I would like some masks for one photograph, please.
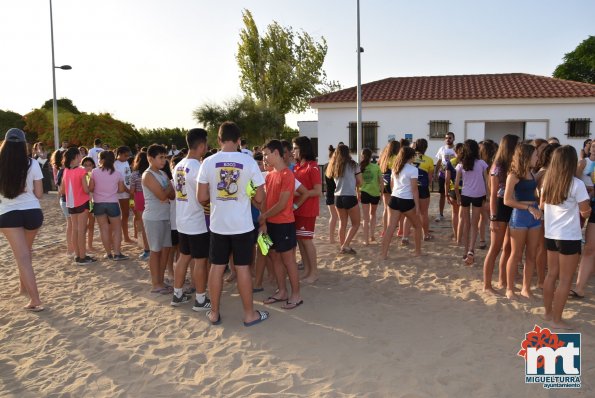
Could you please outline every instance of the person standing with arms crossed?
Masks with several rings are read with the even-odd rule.
[[[448,132],[445,136],[445,145],[439,149],[435,157],[437,161],[435,170],[438,174],[440,199],[439,200],[439,214],[434,221],[439,222],[444,219],[444,210],[446,198],[445,183],[445,173],[447,162],[449,162],[451,158],[456,156],[454,149],[455,134],[452,132]]]
[[[259,206],[264,200],[264,178],[255,160],[237,150],[240,139],[240,130],[234,122],[225,122],[219,127],[218,140],[222,150],[205,159],[199,171],[198,200],[203,205],[210,203],[210,257],[211,266],[208,282],[213,308],[207,312],[207,318],[213,326],[221,323],[220,303],[225,267],[232,255],[237,274],[237,284],[244,311],[243,322],[246,327],[254,325],[268,319],[269,315],[267,311],[254,310],[253,303],[252,278],[250,267],[252,259],[254,239],[253,234],[254,228],[250,208],[251,199],[246,192],[246,188],[251,182],[257,189],[253,199]]]

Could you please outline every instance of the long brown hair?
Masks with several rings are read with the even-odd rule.
[[[370,164],[372,156],[372,151],[368,148],[364,148],[362,151],[362,158],[360,162],[360,169],[361,173],[363,173],[366,167]]]
[[[494,158],[498,148],[494,142],[490,140],[486,140],[480,143],[480,158],[487,163],[490,168],[493,163]]]
[[[11,199],[15,198],[25,191],[26,182],[28,170],[30,166],[30,159],[27,154],[27,147],[26,142],[13,142],[5,140],[0,147],[0,194],[6,198]]]
[[[342,177],[348,164],[354,167],[358,164],[350,157],[349,149],[346,145],[340,144],[336,149],[334,153],[329,162],[326,173],[326,176],[330,178],[338,178]]]
[[[520,138],[516,135],[510,134],[506,134],[500,141],[498,149],[494,158],[494,163],[499,167],[501,171],[501,175],[507,175],[513,156],[514,152]]]
[[[390,157],[397,155],[401,146],[399,141],[392,140],[385,146],[381,154],[379,161],[379,165],[382,172],[385,173],[392,169],[393,165],[389,164]]]
[[[516,147],[513,157],[512,162],[510,169],[510,174],[514,175],[519,179],[525,179],[526,175],[531,169],[531,158],[533,154],[536,150],[535,146],[526,143],[522,143]]]
[[[474,167],[475,161],[479,159],[479,146],[476,140],[468,139],[464,141],[461,159],[462,168],[466,171],[471,171]]]
[[[576,151],[572,146],[565,145],[556,149],[553,154],[549,166],[546,171],[542,187],[542,193],[544,202],[548,204],[557,205],[561,204],[566,200],[577,169],[578,157]]]
[[[115,169],[114,165],[115,159],[115,154],[111,151],[103,151],[99,153],[99,167],[104,171],[109,171],[110,175],[114,173]]]
[[[394,164],[393,168],[393,172],[397,175],[401,172],[407,163],[416,156],[416,152],[413,148],[409,147],[401,147]]]

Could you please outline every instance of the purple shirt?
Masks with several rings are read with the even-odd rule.
[[[94,168],[91,173],[91,178],[94,182],[95,185],[93,193],[93,201],[96,203],[118,203],[118,186],[120,181],[124,182],[124,178],[122,174],[115,170],[111,175],[109,170],[103,170],[99,168]]]
[[[488,166],[485,161],[476,159],[474,165],[473,170],[464,171],[462,162],[458,163],[455,170],[462,173],[462,180],[463,184],[462,191],[462,195],[474,198],[482,197],[486,195],[486,187],[484,179],[484,173]]]

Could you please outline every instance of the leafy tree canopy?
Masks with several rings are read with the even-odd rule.
[[[16,128],[23,129],[25,125],[25,121],[23,118],[23,116],[15,112],[9,110],[3,111],[5,110],[0,110],[0,135],[1,133],[0,139],[3,139],[5,133],[11,128]]]
[[[553,74],[553,77],[563,79],[595,84],[595,36],[590,36],[582,42],[571,52],[565,54],[563,63],[557,66]]]
[[[62,109],[74,114],[79,114],[81,113],[71,100],[67,98],[62,98],[57,100],[57,105],[59,109]],[[42,109],[53,111],[53,100],[51,99],[49,100],[48,100],[43,104]]]

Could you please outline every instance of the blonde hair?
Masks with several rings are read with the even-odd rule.
[[[542,193],[544,202],[548,204],[557,205],[561,204],[568,198],[568,194],[576,172],[578,160],[576,151],[572,146],[566,145],[558,148],[554,151],[549,165],[545,173],[542,186]]]
[[[393,165],[389,164],[390,158],[398,154],[400,147],[399,141],[392,140],[387,144],[383,150],[379,159],[379,166],[382,172],[384,173],[392,169]]]
[[[517,145],[512,160],[510,171],[509,173],[515,175],[519,179],[524,179],[527,173],[531,168],[531,158],[536,149],[533,145],[525,143]]]
[[[416,151],[412,148],[403,146],[399,152],[395,161],[393,168],[394,173],[397,175],[402,171],[404,167],[410,160],[416,156]]]
[[[335,151],[329,162],[326,172],[326,176],[329,178],[339,178],[343,176],[346,166],[349,164],[355,167],[357,165],[355,161],[353,161],[349,153],[349,149],[346,145],[340,144],[335,150]]]

